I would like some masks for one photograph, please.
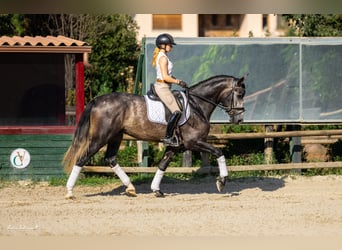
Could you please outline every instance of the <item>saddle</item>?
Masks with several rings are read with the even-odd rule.
[[[153,84],[151,84],[151,88],[144,96],[146,102],[147,110],[147,115],[148,119],[152,122],[158,123],[166,125],[168,120],[171,115],[171,111],[164,104],[160,99],[156,93]],[[179,126],[187,122],[190,117],[191,112],[190,111],[190,106],[189,106],[186,94],[182,91],[173,90],[172,92],[182,113],[182,115],[178,123]]]
[[[184,97],[181,93],[181,91],[177,90],[172,90],[172,94],[173,94],[179,107],[181,111],[184,111],[185,107],[185,102]],[[147,92],[146,94],[148,98],[154,101],[161,101],[155,90],[153,82],[150,86],[150,88]],[[169,113],[170,112],[166,106],[164,105],[166,111],[167,109]]]

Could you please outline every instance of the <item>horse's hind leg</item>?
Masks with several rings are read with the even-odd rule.
[[[82,169],[83,168],[77,165],[74,165],[70,174],[68,178],[66,186],[67,190],[67,193],[65,197],[67,199],[73,199],[74,197],[73,192],[72,192],[77,180],[80,173]]]
[[[70,174],[68,178],[66,186],[67,190],[67,193],[65,197],[67,199],[73,199],[74,197],[73,192],[72,192],[78,178],[83,166],[85,165],[90,158],[91,157],[103,146],[97,143],[92,143],[89,148],[89,149],[88,153],[75,163],[77,164],[75,165],[74,165]]]
[[[110,166],[114,172],[120,179],[123,184],[127,187],[125,191],[125,194],[129,196],[135,197],[136,193],[135,188],[131,182],[130,179],[124,171],[116,161],[116,157],[123,135],[121,134],[115,138],[112,142],[108,143],[106,152],[105,156],[105,160]]]

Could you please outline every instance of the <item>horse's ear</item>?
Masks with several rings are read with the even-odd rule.
[[[240,78],[237,83],[237,86],[241,86],[245,79],[245,76],[244,76]]]
[[[245,80],[249,74],[248,72],[247,74],[243,76],[238,80],[237,85],[239,86],[243,85],[242,84]]]

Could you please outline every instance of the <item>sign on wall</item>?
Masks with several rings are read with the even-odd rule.
[[[11,165],[15,168],[21,169],[25,168],[30,164],[31,158],[29,153],[26,149],[20,148],[18,148],[13,151],[12,152],[10,156],[10,161]]]

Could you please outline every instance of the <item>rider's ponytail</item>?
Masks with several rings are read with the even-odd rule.
[[[157,56],[158,56],[160,49],[157,47],[156,47],[153,54],[152,61],[152,66],[155,67],[156,65]]]

